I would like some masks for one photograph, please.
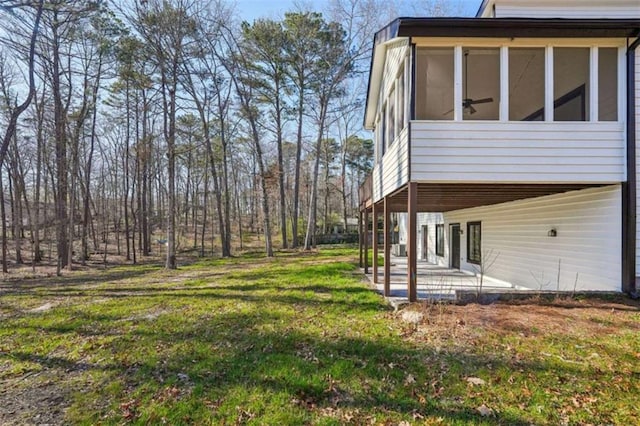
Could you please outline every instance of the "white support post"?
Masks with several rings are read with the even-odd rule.
[[[554,69],[553,46],[548,45],[546,48],[545,57],[545,114],[544,121],[550,122],[554,120]]]
[[[595,122],[599,121],[598,102],[598,64],[599,60],[598,59],[599,52],[597,46],[592,46],[590,50],[590,71],[589,94],[589,108],[590,106],[588,121]]]
[[[618,109],[618,122],[625,123],[627,119],[627,97],[625,95],[629,89],[627,86],[627,80],[626,76],[627,70],[627,63],[626,48],[618,48],[617,76],[618,82],[617,86],[618,92],[617,91]],[[629,178],[627,169],[625,166],[623,181],[627,181]],[[624,164],[627,164],[628,160],[627,150],[624,150]],[[636,86],[636,94],[632,94],[637,101],[638,88]],[[627,132],[628,127],[624,125],[625,133]],[[636,76],[638,71],[636,67]],[[625,135],[625,141],[626,139],[626,133]]]
[[[623,95],[627,93],[628,88],[626,86],[626,53],[624,48],[618,48],[618,60],[617,65],[618,77],[617,75],[618,83],[618,122],[624,123],[626,120],[626,111],[627,107],[626,100],[626,96]]]
[[[499,112],[499,121],[509,121],[509,52],[507,46],[502,46],[500,49],[500,75]]]
[[[458,45],[454,49],[454,121],[462,121],[463,117],[463,108],[462,101],[463,93],[462,82],[463,78],[462,71],[463,73],[462,54],[462,46]]]
[[[404,109],[404,119],[403,128],[406,127],[411,118],[410,115],[411,111],[410,107],[411,103],[410,99],[411,99],[411,77],[410,69],[411,64],[409,60],[409,55],[404,60],[404,69],[403,74],[404,82],[403,105],[400,106]]]

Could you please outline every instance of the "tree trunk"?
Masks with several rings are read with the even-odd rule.
[[[329,164],[330,162],[329,155],[327,152],[327,157],[325,158],[324,177],[324,205],[323,234],[327,234],[331,232],[328,225],[330,212],[329,205],[329,176],[330,178],[329,169]]]
[[[34,223],[33,233],[32,237],[34,242],[34,255],[33,260],[34,264],[42,261],[42,255],[40,247],[40,197],[42,173],[42,167],[44,143],[43,131],[44,125],[45,89],[43,89],[41,102],[36,105],[36,120],[37,124],[36,141],[37,145],[36,152],[36,167],[34,211],[33,223]],[[46,209],[45,212],[45,222],[46,224]]]
[[[89,225],[92,220],[91,216],[90,207],[91,193],[90,188],[93,157],[95,149],[97,114],[97,97],[102,66],[101,68],[102,61],[100,61],[96,83],[93,89],[92,100],[92,117],[90,143],[89,151],[86,165],[84,186],[83,209],[82,232],[81,236],[82,246],[82,255],[81,257],[84,265],[89,258],[88,245],[88,229]]]
[[[134,181],[131,194],[131,204],[130,208],[132,213],[132,217],[133,223],[131,229],[131,243],[132,263],[135,264],[137,263],[136,244],[136,237],[137,217],[135,207],[135,177]],[[136,172],[137,174],[137,169]]]
[[[6,216],[5,201],[4,192],[4,188],[2,176],[2,168],[0,168],[0,214],[2,222],[1,224],[2,234],[2,267],[3,273],[8,273],[7,256],[7,235]]]
[[[11,199],[12,225],[12,235],[14,240],[15,254],[15,260],[16,264],[23,264],[22,251],[22,246],[21,242],[22,236],[22,220],[23,216],[22,212],[21,191],[20,181],[18,170],[17,147],[16,148],[17,143],[14,136],[14,143],[12,155],[10,157],[11,168],[8,174],[9,178],[9,188]]]
[[[206,226],[208,218],[207,215],[208,211],[209,179],[209,174],[205,169],[204,180],[203,208],[202,223],[200,239],[201,240],[200,249],[200,257],[205,257],[205,244]]]
[[[260,140],[254,139],[256,143],[256,147],[259,171],[260,173],[261,195],[262,195],[261,200],[262,204],[265,244],[266,253],[267,257],[273,257],[274,255],[271,236],[271,229],[269,207],[268,193],[266,185],[265,173],[262,152],[259,141]],[[257,138],[257,134],[253,138]]]
[[[177,86],[175,78],[169,89],[168,133],[167,138],[168,188],[168,200],[166,219],[167,217],[167,253],[165,267],[168,269],[177,269],[176,248],[176,231],[175,227],[176,223],[176,201],[175,180],[176,176],[175,169],[175,143],[176,121],[176,92]],[[176,71],[177,67],[174,63],[174,77],[177,75]]]
[[[242,218],[240,202],[240,192],[238,186],[238,180],[237,171],[233,174],[235,175],[234,180],[235,185],[236,189],[236,206],[237,216],[238,230],[238,234],[240,245],[240,249],[243,250],[243,231]]]
[[[326,112],[326,103],[321,98],[320,103],[320,112],[317,137],[315,151],[315,158],[312,179],[312,185],[310,193],[309,210],[307,229],[304,248],[306,250],[310,250],[315,244],[316,223],[319,168],[321,156],[322,143],[322,139],[324,132],[324,128]]]
[[[345,132],[345,136],[341,153],[341,166],[340,179],[341,185],[342,207],[343,224],[344,228],[344,233],[347,233],[348,227],[347,196],[347,191],[346,184],[347,180],[346,173],[346,163],[347,143],[348,137]]]
[[[280,89],[278,81],[276,81],[276,92],[277,94],[275,98],[276,126],[277,157],[279,192],[279,207],[282,242],[282,248],[286,249],[288,247],[287,236],[286,208],[285,187],[285,181],[282,146],[282,120],[280,102]]]
[[[68,189],[67,178],[68,174],[67,157],[66,112],[62,103],[61,85],[60,78],[61,73],[60,64],[59,40],[57,24],[58,16],[57,10],[54,13],[54,25],[52,29],[53,66],[52,75],[52,92],[54,100],[54,119],[56,174],[56,226],[57,256],[58,260],[57,265],[57,274],[60,275],[60,270],[67,265],[69,261],[68,252],[68,236],[67,232],[68,220],[67,207]]]
[[[143,256],[149,256],[151,251],[151,236],[149,219],[150,215],[149,211],[151,203],[149,201],[151,196],[149,188],[151,187],[150,180],[149,165],[151,146],[148,133],[147,118],[148,111],[147,106],[146,93],[143,89],[142,94],[142,106],[143,110],[142,119],[142,154],[138,151],[138,155],[142,155],[141,161],[142,162],[141,173],[141,221],[142,245]]]
[[[224,222],[224,230],[225,236],[223,240],[223,256],[231,256],[231,232],[230,209],[229,178],[228,180],[228,159],[227,144],[228,142],[226,126],[223,111],[223,104],[219,102],[220,124],[220,136],[222,151],[223,180],[222,185],[224,193],[224,212],[223,216]]]
[[[301,86],[299,95],[298,106],[297,138],[296,149],[295,171],[294,176],[294,188],[293,195],[294,199],[293,206],[292,229],[292,247],[296,249],[299,245],[298,236],[298,222],[300,214],[299,202],[300,186],[300,173],[302,150],[303,124],[304,91],[304,86]]]
[[[129,215],[129,208],[128,206],[130,186],[129,179],[130,179],[129,172],[129,158],[130,136],[130,118],[128,102],[127,102],[125,138],[125,149],[123,163],[124,174],[123,185],[124,183],[123,192],[124,220],[125,226],[126,256],[127,261],[131,261],[131,249]],[[128,93],[128,86],[127,91]]]
[[[184,218],[183,229],[186,231],[189,225],[189,217],[190,209],[189,202],[190,194],[192,187],[192,153],[190,148],[187,157],[186,175],[185,182],[185,188],[182,192],[184,196],[183,204],[184,214]],[[188,145],[191,146],[191,138],[189,137]],[[193,199],[190,201],[193,202]]]
[[[200,183],[194,179],[192,192],[191,196],[193,204],[191,210],[191,221],[193,232],[193,249],[196,250],[198,246],[198,215],[200,204],[200,200],[198,194],[200,187]]]

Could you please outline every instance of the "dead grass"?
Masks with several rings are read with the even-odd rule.
[[[524,337],[559,335],[568,335],[594,339],[636,331],[640,333],[640,303],[623,296],[607,300],[594,297],[578,299],[560,298],[550,301],[535,298],[494,303],[489,305],[475,304],[458,305],[424,303],[408,308],[425,312],[425,323],[419,328],[420,332],[444,338],[458,339],[463,343],[465,339],[485,333],[490,333],[496,336],[507,336],[515,333]]]

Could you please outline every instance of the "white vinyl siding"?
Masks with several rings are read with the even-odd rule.
[[[616,122],[582,123],[530,122],[438,122],[414,121],[411,126],[412,132],[411,163],[411,180],[421,182],[488,182],[521,183],[618,183],[626,179],[624,124]]]
[[[577,273],[578,276],[576,291],[621,291],[621,185],[613,185],[524,200],[445,213],[444,218],[446,224],[459,223],[465,231],[467,222],[482,221],[482,253],[485,259],[493,255],[495,262],[484,274],[489,277],[510,283],[517,287],[539,290],[556,290],[559,260],[560,264],[560,290],[573,291]],[[461,269],[475,273],[479,267],[466,262],[466,235],[461,238]],[[551,228],[557,229],[557,237],[549,237],[548,233]]]
[[[375,165],[373,172],[374,201],[378,201],[384,196],[388,195],[408,182],[409,178],[408,143],[408,127],[401,131],[399,136],[393,144],[387,147],[387,151],[384,156],[381,162]]]
[[[523,0],[495,0],[495,17],[500,18],[511,17],[542,18],[585,18],[600,19],[604,18],[611,19],[627,19],[640,18],[640,3],[634,0]]]

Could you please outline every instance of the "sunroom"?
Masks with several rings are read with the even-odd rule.
[[[384,196],[409,180],[409,169],[413,181],[438,182],[496,182],[605,184],[625,181],[626,38],[515,39],[478,38],[462,39],[415,37],[401,45],[392,45],[386,55],[388,61],[397,55],[403,58],[396,63],[397,76],[380,83],[377,112],[368,117],[376,136],[376,166],[373,178],[383,182],[379,193],[374,189],[374,197]],[[395,64],[387,62],[384,75],[390,75]]]

